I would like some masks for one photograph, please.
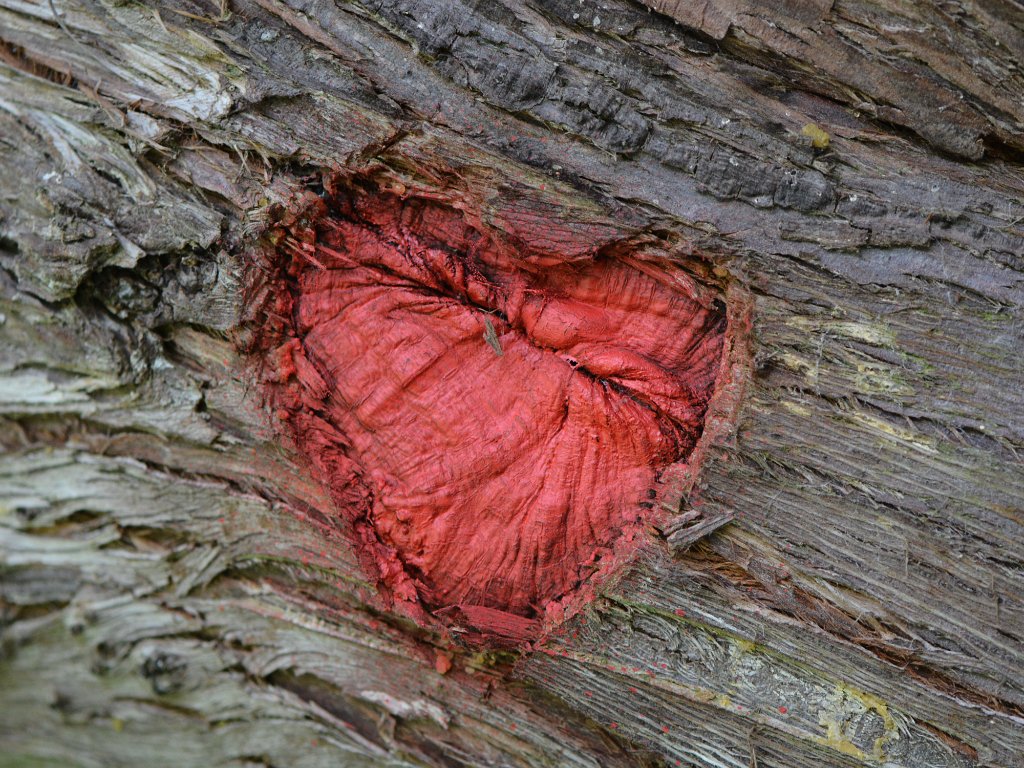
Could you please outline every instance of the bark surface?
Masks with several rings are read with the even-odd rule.
[[[1021,390],[1024,331],[1024,9],[1014,0],[707,2],[591,0],[231,1],[0,0],[0,764],[15,766],[453,766],[1024,766],[1024,395]],[[360,172],[384,189],[460,201],[495,237],[544,220],[552,249],[583,254],[620,242],[700,265],[749,316],[751,364],[736,371],[735,414],[719,413],[697,477],[678,478],[684,498],[631,565],[557,634],[523,655],[468,647],[387,612],[345,533],[332,524],[335,506],[296,451],[274,433],[243,357],[246,258],[273,211],[333,173]]]

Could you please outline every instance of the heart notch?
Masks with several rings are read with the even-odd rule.
[[[723,273],[704,260],[669,258],[664,243],[618,235],[588,247],[559,249],[554,232],[572,225],[534,215],[491,226],[464,201],[444,200],[358,177],[336,178],[289,210],[280,209],[253,262],[248,318],[260,390],[276,425],[331,494],[338,523],[352,539],[387,608],[412,616],[425,626],[444,626],[484,641],[522,645],[576,610],[677,511],[707,444],[732,423],[739,382],[734,309]]]

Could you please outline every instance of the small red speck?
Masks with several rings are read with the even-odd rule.
[[[674,764],[677,766],[679,766],[681,765],[681,761],[678,759],[676,759]]]
[[[593,695],[591,691],[585,691],[584,693],[586,697],[592,697],[592,695]]]
[[[632,694],[637,694],[638,692],[638,690],[634,687],[630,687],[628,691]]]
[[[218,519],[220,524],[225,524],[225,518],[223,517],[221,517]]]
[[[655,676],[655,672],[652,670],[647,670],[647,674],[650,676]]]
[[[519,139],[517,138],[519,137],[513,136],[509,138],[510,143],[514,143]]]
[[[436,654],[434,665],[435,669],[438,673],[443,675],[448,673],[452,667],[452,656],[439,650]]]
[[[667,663],[661,662],[663,663],[659,663],[659,667],[663,669],[667,669]]]
[[[287,410],[283,409],[279,409],[276,415],[279,420],[286,420],[289,418],[289,414]]]
[[[780,706],[779,705],[778,710],[781,714],[785,714],[788,712],[788,708],[785,706]]]
[[[681,617],[686,617],[686,611],[683,609],[675,609],[674,614]]]
[[[512,723],[514,724],[510,724],[509,728],[513,731],[517,730],[517,728],[516,724]]]
[[[669,726],[665,725],[661,729],[663,733],[668,734],[670,731]]]
[[[319,743],[317,739],[312,739],[311,742],[311,746],[315,748],[316,747],[318,747]]]
[[[608,726],[612,729],[617,729],[618,727],[618,723],[616,722],[611,722]]]

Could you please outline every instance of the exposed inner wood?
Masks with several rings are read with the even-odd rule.
[[[327,197],[286,216],[299,222],[269,231],[270,263],[256,262],[248,271],[264,303],[250,312],[249,328],[260,349],[267,405],[322,481],[350,526],[374,580],[379,580],[393,608],[422,622],[440,619],[513,641],[536,640],[544,621],[558,622],[605,576],[642,543],[646,524],[663,518],[661,506],[680,505],[674,484],[662,484],[663,471],[698,471],[686,461],[697,444],[717,379],[723,374],[726,314],[710,285],[703,288],[706,305],[691,290],[695,278],[674,264],[649,260],[623,243],[581,259],[543,247],[544,220],[511,234],[511,243],[497,243],[449,204],[337,181]]]

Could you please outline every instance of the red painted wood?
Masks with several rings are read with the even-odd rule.
[[[388,596],[418,613],[506,638],[528,639],[545,616],[555,616],[596,570],[623,559],[638,543],[657,500],[659,472],[689,456],[698,438],[721,361],[726,320],[721,305],[705,306],[686,290],[693,280],[675,266],[655,265],[626,254],[567,256],[501,244],[442,202],[350,188],[315,206],[280,242],[285,266],[276,287],[287,330],[274,356],[268,392],[284,426],[356,531]],[[536,241],[544,240],[540,221]]]

